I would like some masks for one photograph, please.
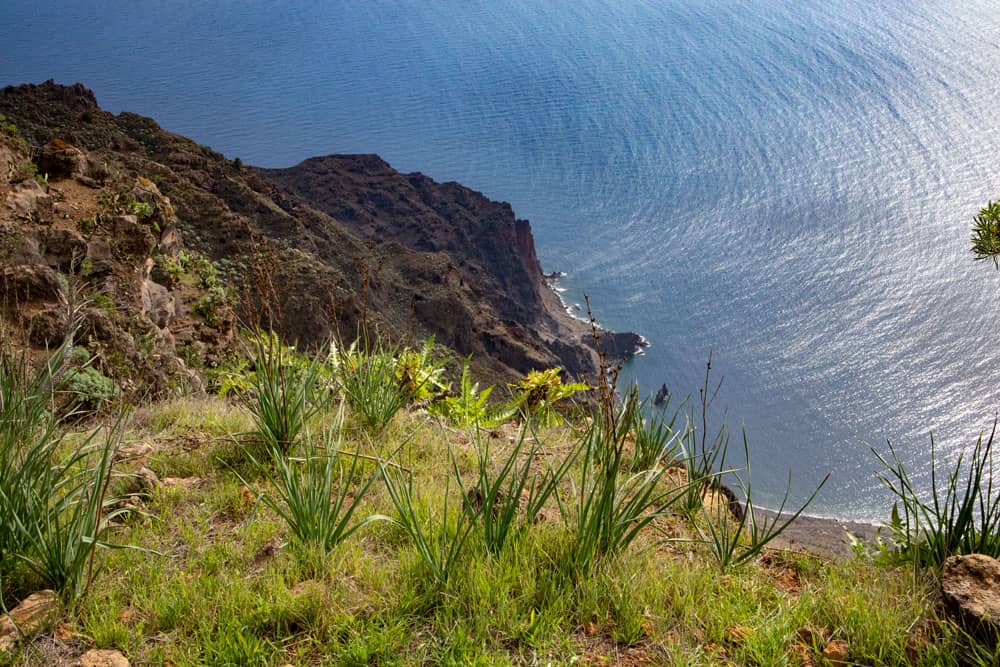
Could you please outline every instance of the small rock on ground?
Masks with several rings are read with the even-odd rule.
[[[980,553],[960,556],[952,556],[945,561],[942,571],[941,582],[943,600],[948,611],[966,625],[978,629],[984,629],[984,626],[996,628],[1000,627],[1000,561]]]
[[[0,650],[7,650],[14,646],[22,636],[31,636],[38,633],[52,618],[58,608],[59,600],[55,592],[51,590],[43,590],[27,597],[14,609],[8,614],[0,616]]]
[[[96,649],[92,649],[81,656],[78,663],[79,667],[130,667],[130,663],[126,657],[120,652],[116,650]]]
[[[847,641],[840,639],[835,639],[828,643],[823,652],[822,656],[826,663],[834,667],[842,667],[846,666],[849,653],[849,647]]]

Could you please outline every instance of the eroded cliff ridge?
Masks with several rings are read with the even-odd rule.
[[[420,173],[401,174],[373,154],[313,158],[289,169],[255,169],[159,127],[153,120],[130,113],[113,114],[100,110],[93,93],[80,84],[69,86],[48,83],[4,88],[0,93],[0,163],[0,289],[6,330],[29,345],[42,346],[57,338],[66,321],[59,293],[70,282],[89,300],[82,339],[112,377],[144,377],[145,390],[156,395],[194,376],[190,369],[215,364],[231,345],[237,314],[247,322],[267,318],[287,339],[312,346],[335,334],[351,339],[363,322],[393,342],[404,343],[432,336],[461,356],[474,354],[479,370],[500,380],[539,367],[560,366],[578,377],[594,372],[596,361],[587,326],[569,317],[545,282],[528,221],[518,220],[509,206],[455,183],[438,183]],[[625,333],[605,338],[615,353],[631,352],[639,338]]]

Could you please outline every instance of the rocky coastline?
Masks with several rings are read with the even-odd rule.
[[[63,86],[50,81],[0,89],[0,111],[10,129],[2,136],[3,163],[11,166],[0,186],[0,263],[4,268],[0,300],[8,306],[4,319],[25,345],[43,347],[65,327],[58,312],[58,284],[72,276],[87,299],[104,307],[90,310],[88,331],[103,371],[155,396],[222,362],[238,321],[273,325],[287,340],[309,347],[336,335],[350,339],[364,326],[394,344],[407,344],[432,336],[459,358],[473,355],[475,369],[486,381],[508,381],[533,368],[559,366],[576,378],[594,377],[599,364],[589,324],[571,316],[549,285],[536,255],[530,222],[517,218],[510,206],[456,183],[439,183],[420,173],[401,174],[376,155],[334,155],[312,158],[287,169],[256,169],[161,128],[152,119],[125,112],[115,115],[101,109],[93,93],[82,85]],[[637,350],[642,337],[631,333],[602,332],[601,347],[612,358],[626,358]],[[182,264],[199,266],[204,275],[194,278]],[[38,156],[53,158],[43,165],[31,161]],[[148,351],[157,363],[142,359]]]

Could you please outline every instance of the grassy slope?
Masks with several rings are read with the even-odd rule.
[[[771,552],[760,562],[721,574],[702,545],[684,541],[662,542],[664,535],[686,535],[682,519],[664,521],[622,556],[575,580],[559,566],[570,539],[554,507],[499,557],[490,557],[474,537],[445,587],[436,589],[404,532],[387,522],[366,527],[326,555],[295,547],[282,521],[254,499],[266,485],[232,435],[253,428],[247,413],[218,399],[167,404],[141,410],[133,419],[127,442],[153,445],[145,463],[161,477],[198,477],[203,482],[156,487],[144,502],[145,515],[122,527],[116,539],[151,551],[113,550],[87,598],[66,613],[53,633],[33,641],[16,661],[28,665],[53,664],[59,655],[75,655],[88,646],[119,648],[136,664],[329,665],[394,664],[580,664],[774,665],[803,664],[802,654],[819,662],[823,641],[798,648],[797,631],[807,625],[849,642],[851,662],[876,665],[957,664],[954,632],[935,618],[933,584],[905,569],[876,565],[864,559],[828,562],[788,552]],[[402,413],[371,448],[384,453],[402,445],[401,462],[413,469],[419,502],[439,515],[444,501],[449,443],[456,448],[461,466],[472,467],[470,437],[414,413]],[[377,482],[359,513],[394,513],[382,483]],[[549,452],[570,447],[570,430],[554,428],[541,435]],[[510,430],[495,433],[497,447],[509,446]],[[141,460],[120,466],[135,470]]]

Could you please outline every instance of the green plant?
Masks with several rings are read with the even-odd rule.
[[[521,400],[524,407],[541,426],[551,426],[563,423],[563,419],[557,410],[558,406],[567,399],[577,393],[591,390],[591,386],[581,383],[563,383],[560,375],[561,369],[557,367],[540,371],[536,370],[529,371],[527,375],[515,384],[514,388],[524,396]]]
[[[0,113],[0,133],[14,137],[19,137],[20,133],[16,125],[8,120],[8,119],[4,114]]]
[[[254,372],[248,375],[249,385],[240,388],[235,392],[238,399],[251,414],[257,427],[256,434],[268,447],[284,453],[290,450],[312,416],[317,413],[321,406],[317,400],[319,382],[322,375],[322,362],[317,359],[299,364],[293,349],[282,345],[276,334],[258,331],[249,338],[248,354]]]
[[[377,348],[369,354],[359,351],[357,341],[348,347],[331,345],[331,363],[343,396],[366,429],[374,434],[383,431],[398,411],[413,401],[413,387],[407,382],[400,382],[396,372],[396,362],[392,353]]]
[[[940,489],[935,440],[931,436],[930,499],[924,501],[917,492],[903,463],[889,442],[889,459],[872,448],[873,453],[887,471],[879,473],[879,478],[899,500],[893,505],[890,527],[897,554],[919,565],[939,566],[950,556],[956,554],[981,553],[1000,558],[1000,494],[995,492],[993,478],[993,446],[997,425],[995,421],[986,441],[980,436],[967,459],[965,451],[958,456],[953,469],[946,474],[944,487]],[[963,468],[968,460],[968,469]]]
[[[207,290],[205,294],[196,301],[192,308],[193,313],[204,320],[208,324],[212,326],[217,326],[221,320],[221,310],[228,304],[228,296],[225,289],[219,285],[215,285]]]
[[[1000,201],[995,202],[991,201],[974,218],[971,237],[972,249],[976,260],[992,259],[996,267],[1000,270]]]
[[[24,182],[34,178],[37,173],[37,167],[31,160],[23,160],[16,163],[10,163],[8,166],[8,179],[13,184]]]
[[[522,428],[514,444],[499,463],[499,468],[494,469],[489,438],[483,439],[477,429],[474,445],[476,464],[476,477],[472,485],[467,487],[459,468],[453,447],[449,448],[454,473],[463,495],[464,506],[472,510],[469,519],[476,524],[488,551],[497,555],[510,538],[520,530],[534,523],[542,507],[556,493],[573,460],[567,457],[558,467],[545,466],[541,472],[533,471],[533,465],[542,457],[538,438],[531,437],[529,447],[525,447],[526,429]]]
[[[779,508],[773,516],[759,515],[753,506],[748,440],[744,431],[743,440],[745,480],[738,470],[724,470],[712,478],[712,483],[707,488],[722,489],[719,479],[734,476],[744,500],[744,509],[734,513],[732,507],[732,500],[725,495],[720,496],[720,502],[702,502],[705,519],[704,525],[695,521],[696,528],[716,561],[723,570],[743,564],[757,557],[769,543],[782,534],[808,507],[829,478],[828,473],[803,504],[791,515],[783,515],[791,490],[791,474]],[[727,447],[723,446],[719,459],[721,467],[725,468]]]
[[[415,505],[413,489],[413,475],[411,471],[381,460],[378,465],[390,499],[396,510],[396,517],[389,519],[403,529],[410,538],[422,562],[428,569],[436,584],[445,585],[457,564],[474,525],[472,516],[477,510],[465,502],[453,522],[449,504],[451,493],[451,481],[449,476],[445,482],[443,511],[438,518],[431,513],[425,518]]]
[[[351,524],[353,516],[378,474],[378,470],[364,476],[361,452],[343,452],[341,430],[343,417],[342,409],[334,427],[325,431],[321,445],[317,444],[307,429],[303,433],[300,456],[286,455],[276,448],[271,449],[270,465],[257,464],[274,490],[261,496],[264,502],[285,520],[295,538],[304,544],[317,546],[328,551],[362,527],[374,521],[388,519],[376,514]]]
[[[632,434],[634,445],[631,467],[634,470],[648,469],[661,462],[674,459],[681,446],[681,433],[677,433],[677,421],[681,411],[677,410],[668,416],[669,398],[665,404],[655,409],[650,408],[648,400],[639,404],[637,416],[633,423]],[[648,413],[648,417],[642,416]]]
[[[473,427],[492,428],[511,421],[517,414],[523,395],[503,404],[491,405],[488,400],[493,390],[492,386],[480,391],[478,383],[472,383],[470,371],[470,358],[464,360],[458,395],[446,395],[430,403],[428,407],[429,411],[442,417],[452,424],[460,427],[469,428]]]
[[[411,400],[421,401],[434,398],[447,391],[449,387],[444,378],[444,366],[434,358],[434,336],[425,341],[420,350],[404,349],[395,357],[395,373],[397,382],[402,389],[411,396]]]
[[[96,430],[80,440],[65,443],[53,409],[55,388],[60,384],[72,345],[70,336],[39,368],[31,369],[23,354],[16,354],[6,345],[0,346],[0,467],[4,472],[0,477],[0,595],[15,590],[23,569],[70,601],[83,596],[95,572],[97,548],[109,546],[104,539],[112,520],[125,510],[114,508],[120,499],[108,497],[112,461],[122,430],[122,418],[103,433]]]
[[[153,215],[154,209],[149,203],[133,199],[128,201],[125,206],[125,210],[128,214],[135,215],[137,219],[141,222],[149,218]]]
[[[45,190],[49,189],[48,188],[49,182],[49,178],[47,173],[43,174],[36,173],[34,176],[35,181]]]
[[[600,560],[620,553],[630,545],[644,528],[659,516],[663,516],[674,502],[685,493],[691,482],[670,487],[662,483],[668,467],[660,462],[648,469],[626,476],[624,470],[626,463],[626,440],[639,416],[636,392],[631,392],[622,407],[609,419],[597,415],[580,439],[573,456],[580,458],[579,477],[575,486],[576,498],[573,508],[560,499],[560,510],[575,539],[569,565],[576,576],[586,573]]]

